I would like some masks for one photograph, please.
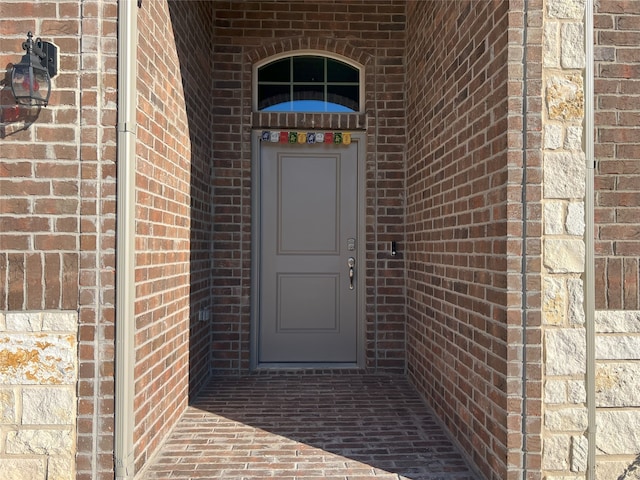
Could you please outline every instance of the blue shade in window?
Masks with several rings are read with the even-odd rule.
[[[273,105],[263,109],[263,111],[286,112],[284,111],[304,113],[320,112],[333,113],[354,113],[355,111],[343,105],[330,102],[311,100],[296,100]]]
[[[358,112],[360,108],[360,87],[359,83],[360,73],[358,69],[338,60],[320,56],[303,55],[280,59],[258,68],[257,107],[261,111],[330,112]]]

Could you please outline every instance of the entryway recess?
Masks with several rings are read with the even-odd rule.
[[[364,138],[348,132],[349,143],[314,143],[267,141],[268,136],[254,132],[254,173],[253,280],[252,331],[252,363],[254,367],[278,368],[332,366],[357,367],[364,359],[362,321],[364,285],[363,206],[362,196],[364,152]],[[317,132],[327,136],[345,133]],[[300,135],[309,135],[316,132],[305,132]]]

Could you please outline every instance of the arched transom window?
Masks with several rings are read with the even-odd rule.
[[[257,68],[257,110],[279,112],[359,112],[361,107],[360,77],[362,73],[360,69],[337,59],[316,55],[305,54],[276,59]]]

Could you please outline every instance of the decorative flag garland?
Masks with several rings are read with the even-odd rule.
[[[331,144],[340,144],[349,145],[351,142],[351,133],[347,132],[312,132],[290,131],[266,131],[262,131],[261,140],[263,142],[298,144],[314,144],[318,143]]]

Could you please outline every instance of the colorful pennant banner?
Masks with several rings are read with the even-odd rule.
[[[312,132],[290,131],[266,131],[262,131],[261,141],[265,142],[299,144],[314,144],[318,143],[331,144],[340,144],[349,145],[351,142],[351,133],[347,132]]]

